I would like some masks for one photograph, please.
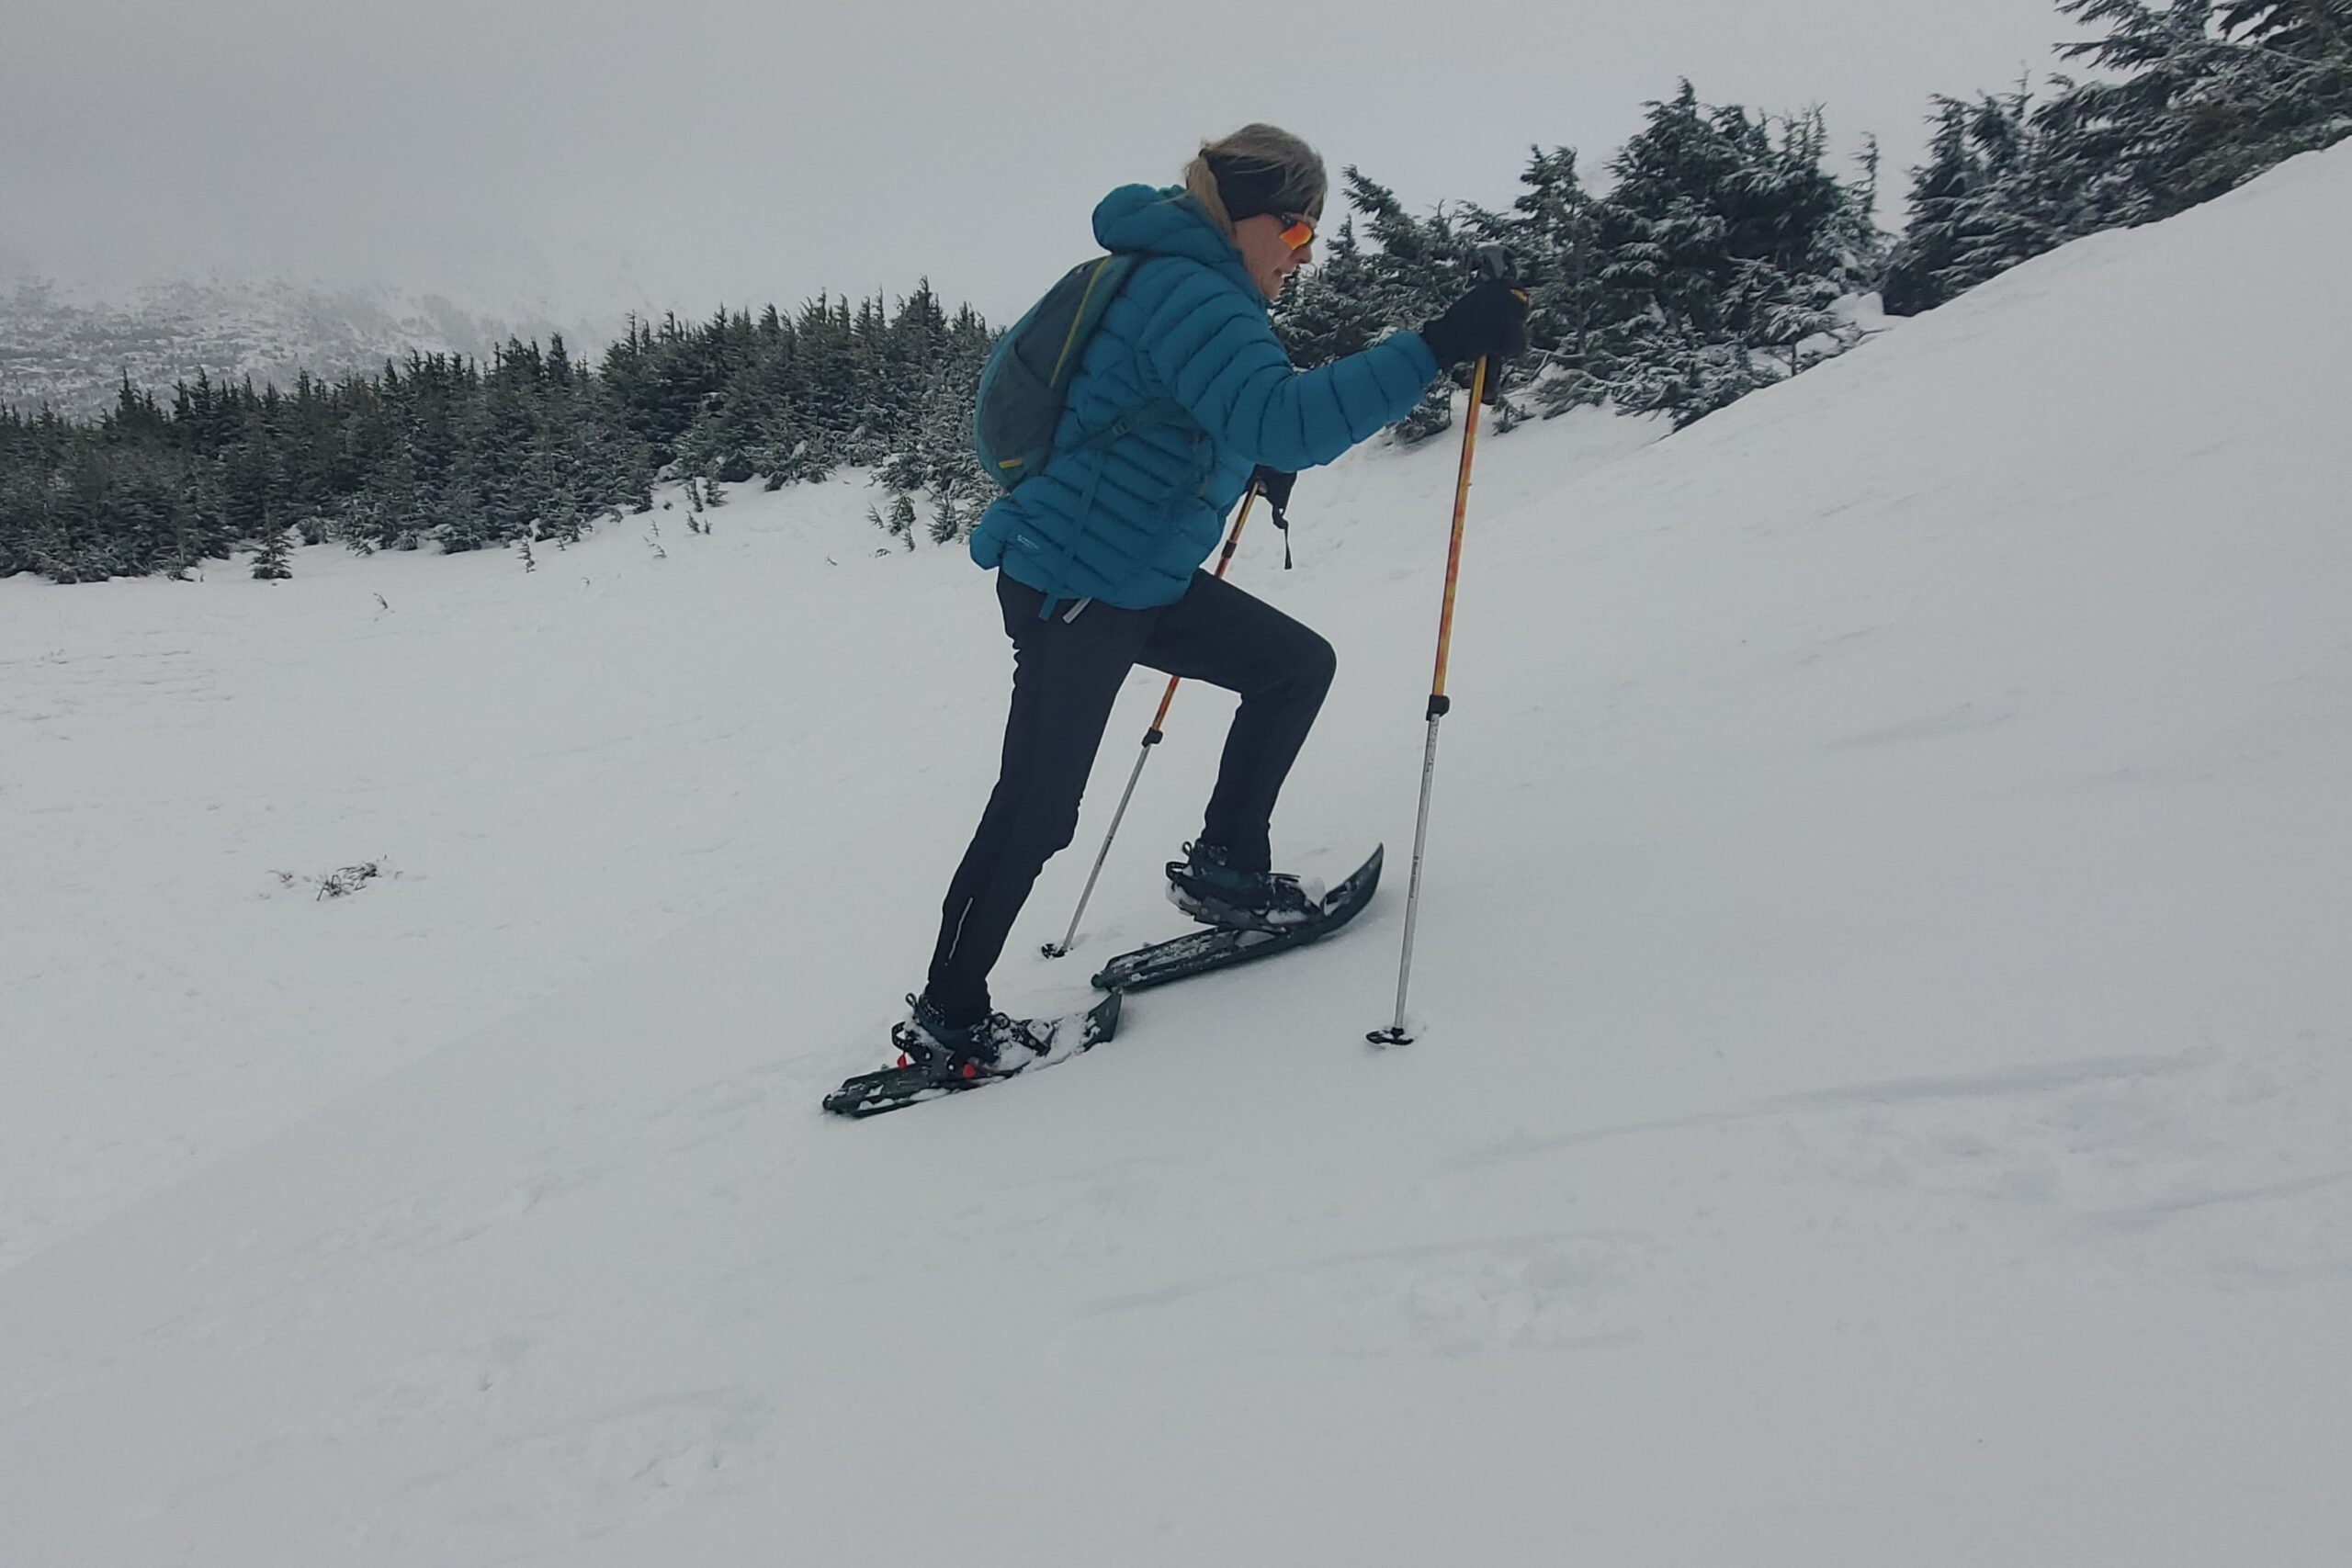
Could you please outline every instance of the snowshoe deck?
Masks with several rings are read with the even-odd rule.
[[[1317,918],[1299,924],[1271,929],[1231,927],[1198,931],[1143,947],[1110,959],[1091,981],[1094,987],[1115,994],[1150,987],[1248,962],[1320,941],[1351,921],[1371,899],[1377,887],[1385,851],[1377,846],[1367,861],[1323,898]]]

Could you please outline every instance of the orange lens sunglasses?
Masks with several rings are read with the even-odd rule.
[[[1283,243],[1292,250],[1302,249],[1312,243],[1316,236],[1314,222],[1303,214],[1282,214],[1287,225],[1280,236]]]

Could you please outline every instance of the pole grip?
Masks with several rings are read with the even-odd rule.
[[[1480,270],[1484,276],[1510,284],[1523,302],[1527,297],[1524,290],[1518,288],[1515,265],[1505,246],[1499,243],[1491,242],[1480,244],[1477,253]],[[1489,408],[1500,403],[1504,365],[1498,361],[1483,361],[1486,380],[1476,395],[1475,401]]]

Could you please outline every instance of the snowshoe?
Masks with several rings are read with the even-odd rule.
[[[1257,927],[1220,926],[1148,945],[1110,958],[1091,982],[1098,989],[1117,993],[1140,990],[1222,969],[1319,942],[1351,922],[1370,902],[1378,886],[1384,855],[1377,847],[1363,864],[1321,899],[1312,919],[1270,930]]]

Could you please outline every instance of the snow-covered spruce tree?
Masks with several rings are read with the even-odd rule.
[[[822,295],[804,303],[794,322],[797,345],[795,410],[801,438],[809,444],[808,460],[830,468],[864,460],[860,434],[861,394],[865,381],[848,300]]]
[[[2021,85],[2007,95],[1983,95],[1973,101],[1937,97],[1928,161],[1914,171],[1905,233],[1892,254],[1883,287],[1883,306],[1894,315],[1914,315],[2095,227],[2097,172],[2034,113],[2030,90]]]
[[[259,532],[252,561],[252,575],[257,580],[284,580],[291,578],[290,556],[291,543],[290,529],[266,521]]]
[[[0,404],[0,579],[34,569],[34,556],[43,526],[50,463],[46,454],[32,434],[32,423],[13,410]]]
[[[967,534],[974,521],[967,517],[965,507],[955,496],[944,496],[934,502],[933,518],[927,528],[933,544],[944,546],[954,542]]]
[[[968,533],[997,490],[992,479],[983,472],[972,445],[971,425],[980,377],[998,335],[967,305],[951,323],[932,374],[915,440],[924,457],[930,486],[944,513],[951,510],[959,533]]]
[[[872,380],[864,420],[888,452],[903,449],[914,441],[922,419],[925,398],[944,355],[949,332],[947,320],[926,277],[886,316],[881,299],[874,301],[874,325],[865,347]]]
[[[1874,142],[1864,150],[1861,178],[1850,183],[1838,180],[1826,166],[1828,141],[1825,118],[1817,107],[1782,119],[1756,187],[1766,210],[1771,243],[1770,254],[1738,256],[1729,288],[1730,318],[1744,324],[1740,345],[1770,359],[1790,377],[1853,345],[1860,334],[1837,309],[1838,301],[1870,288],[1883,275],[1888,245],[1873,219],[1878,160]]]
[[[584,534],[595,511],[595,478],[587,460],[584,437],[574,404],[581,391],[564,355],[560,336],[553,343],[530,448],[523,465],[538,511],[524,536],[567,544],[577,542]]]
[[[1645,128],[1612,160],[1615,185],[1598,209],[1605,322],[1593,345],[1594,379],[1611,400],[1629,412],[1668,411],[1680,425],[1850,342],[1827,306],[1866,286],[1875,257],[1868,185],[1846,186],[1823,167],[1826,139],[1820,115],[1813,111],[1774,122],[1736,106],[1711,109],[1686,80],[1674,98],[1652,103]]]
[[[93,426],[72,426],[47,412],[35,422],[0,412],[0,576],[18,570],[40,570],[83,581],[164,569],[177,575],[209,553],[225,553],[226,542],[198,513],[191,492],[198,463],[168,444],[169,422],[153,397],[124,380],[115,408]]]
[[[592,512],[619,516],[626,511],[642,513],[652,509],[651,483],[654,468],[650,453],[626,425],[616,401],[598,378],[588,377],[571,400],[571,435],[570,448],[581,468],[580,483]]]
[[[2036,107],[2027,87],[1970,100],[1937,98],[1928,161],[1914,172],[1908,230],[1888,269],[1886,306],[1899,315],[1929,308],[2016,264],[2083,234],[2170,215],[2229,189],[2282,159],[2352,134],[2352,0],[2184,0],[2159,6],[2131,0],[2061,0],[2060,10],[2107,33],[2066,48],[2068,58],[2088,59],[2106,74],[2086,83],[2057,77],[2055,95]]]
[[[426,516],[427,535],[446,553],[464,553],[499,541],[498,521],[506,502],[499,482],[498,466],[490,450],[492,420],[479,396],[461,409],[452,425],[456,452],[439,483],[431,491],[431,505]]]
[[[424,506],[419,460],[406,410],[395,404],[390,408],[382,444],[369,461],[362,489],[341,512],[341,530],[346,547],[362,555],[381,548],[413,548],[424,527]]]
[[[718,332],[709,324],[689,326],[668,313],[661,323],[633,322],[630,333],[609,348],[600,367],[631,432],[650,449],[656,468],[675,459],[675,445],[703,409],[707,399],[723,386],[729,374],[729,346],[722,311]]]
[[[967,305],[951,321],[941,313],[926,286],[903,303],[888,331],[893,344],[882,373],[907,383],[912,393],[896,392],[867,412],[867,421],[888,450],[876,477],[899,499],[928,495],[933,514],[926,530],[936,542],[946,542],[969,529],[996,489],[980,469],[971,446],[971,419],[980,375],[997,337]]]
[[[2171,215],[2225,192],[2293,154],[2333,144],[2352,132],[2352,0],[2178,0],[2159,8],[2138,0],[2060,0],[2060,9],[2083,23],[2108,26],[2106,36],[2066,46],[2067,59],[2086,59],[2109,75],[2081,83],[2060,78],[2061,93],[2042,111],[2048,129],[2069,141],[2078,156],[2121,176],[2087,227],[2139,222]]]
[[[742,466],[774,490],[795,480],[823,478],[830,465],[817,456],[804,406],[809,395],[796,328],[771,305],[760,316],[747,363],[737,370],[697,422],[698,435],[741,457]]]
[[[1604,394],[1592,370],[1592,350],[1606,316],[1607,294],[1601,280],[1603,259],[1600,201],[1582,186],[1576,150],[1561,146],[1549,152],[1531,148],[1529,164],[1519,178],[1526,188],[1512,203],[1521,223],[1507,243],[1530,272],[1530,345],[1541,354],[1546,372],[1535,389],[1535,401],[1548,412],[1599,400]]]
[[[75,439],[69,431],[52,446],[46,473],[42,478],[26,546],[33,567],[59,582],[99,581],[112,574],[113,560],[104,532],[103,508],[107,479],[102,454],[92,444]]]

